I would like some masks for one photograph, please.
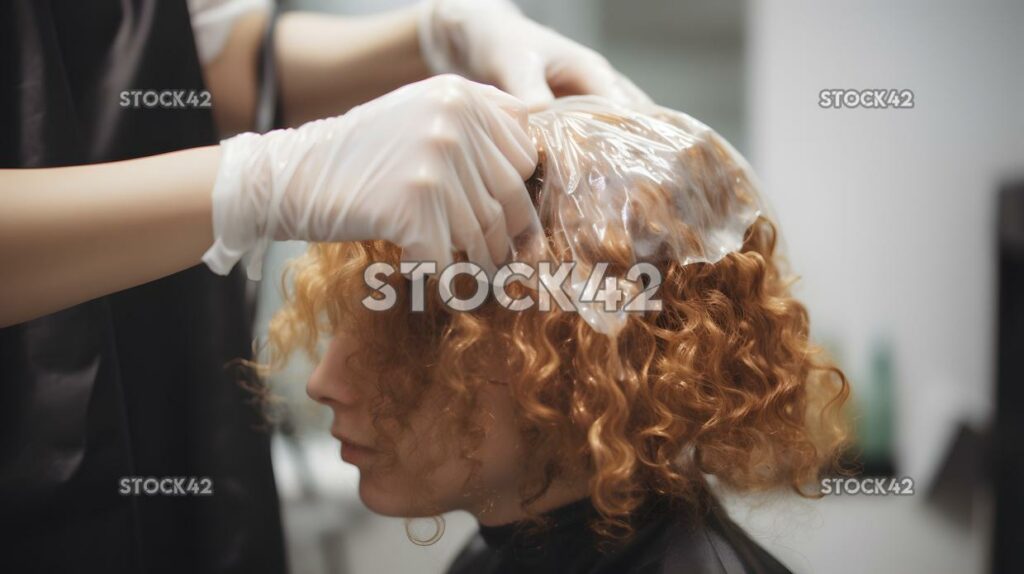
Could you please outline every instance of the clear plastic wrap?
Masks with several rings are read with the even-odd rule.
[[[516,240],[514,259],[535,264],[542,260],[575,262],[565,289],[586,321],[596,330],[614,337],[626,322],[626,309],[610,311],[600,302],[580,302],[592,270],[598,265],[607,265],[606,276],[625,277],[630,266],[643,261],[661,267],[670,260],[685,265],[701,262],[713,263],[742,248],[745,232],[763,210],[756,181],[746,160],[712,129],[684,113],[653,106],[640,112],[593,96],[564,97],[530,117],[530,131],[541,155],[538,171],[528,183],[536,204],[539,222]]]

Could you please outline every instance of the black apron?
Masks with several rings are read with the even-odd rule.
[[[200,265],[159,280],[0,331],[0,572],[284,572],[281,523],[269,455],[269,437],[257,406],[227,364],[233,359],[249,356],[252,332],[240,272],[220,278]],[[121,160],[216,143],[210,109],[122,108],[122,90],[204,90],[185,0],[1,0],[0,5],[0,167],[49,167]],[[124,496],[124,477],[209,477],[212,496]]]

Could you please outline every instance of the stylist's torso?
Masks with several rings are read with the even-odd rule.
[[[135,571],[158,572],[282,572],[284,567],[278,507],[268,452],[268,437],[259,429],[261,420],[226,363],[249,353],[250,332],[241,274],[218,277],[202,265],[162,279],[0,330],[0,512],[5,526],[0,568],[8,572]],[[127,159],[217,143],[210,110],[203,108],[122,107],[122,90],[204,90],[185,0],[14,0],[0,4],[0,168],[65,166]],[[124,477],[209,477],[213,496],[129,496],[122,494]]]

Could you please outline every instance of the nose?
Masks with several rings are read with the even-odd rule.
[[[331,406],[352,406],[358,403],[360,399],[360,394],[353,383],[354,375],[346,365],[345,356],[338,357],[338,353],[329,348],[310,376],[306,386],[307,395],[314,401]]]
[[[327,391],[329,386],[326,380],[326,375],[323,360],[316,367],[307,382],[306,389],[307,395],[313,400],[319,403],[326,403],[327,399]]]

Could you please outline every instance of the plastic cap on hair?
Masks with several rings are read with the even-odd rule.
[[[602,302],[580,303],[585,282],[597,264],[607,263],[607,275],[624,277],[630,266],[644,261],[662,267],[672,260],[682,265],[704,262],[713,263],[742,248],[745,232],[763,211],[755,178],[746,160],[711,128],[683,113],[656,106],[640,111],[592,95],[557,99],[545,110],[530,115],[530,129],[542,161],[528,185],[537,207],[538,218],[526,232],[517,237],[513,249],[515,260],[536,263],[543,260],[576,262],[566,289],[586,321],[597,331],[613,336],[626,324],[627,310],[606,311]]]

